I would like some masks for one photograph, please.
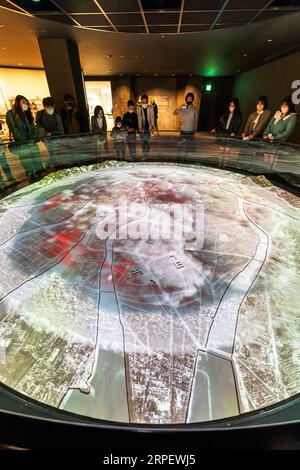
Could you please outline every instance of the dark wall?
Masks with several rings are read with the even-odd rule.
[[[300,52],[298,52],[241,74],[237,76],[234,85],[234,94],[240,98],[242,111],[244,116],[243,125],[248,115],[255,110],[256,102],[257,98],[261,95],[267,95],[269,99],[269,108],[274,112],[279,109],[282,100],[286,95],[290,94],[294,91],[291,87],[293,81],[300,80]],[[295,130],[289,140],[291,142],[300,143],[300,120],[298,117],[298,122]],[[297,106],[298,115],[300,111],[300,106]]]
[[[203,82],[201,103],[199,119],[199,131],[212,131],[226,108],[228,101],[232,96],[232,92],[234,81],[234,77],[216,77],[212,78],[204,78]],[[212,87],[211,91],[206,91],[206,87],[209,83]]]

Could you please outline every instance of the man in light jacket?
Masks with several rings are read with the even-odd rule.
[[[150,151],[151,143],[151,133],[155,128],[155,119],[153,106],[149,105],[149,101],[148,96],[145,94],[141,96],[141,105],[137,107],[138,126],[142,142],[142,147],[144,158],[145,159],[148,155]]]

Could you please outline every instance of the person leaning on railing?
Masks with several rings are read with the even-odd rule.
[[[29,105],[29,101],[25,97],[21,95],[17,95],[12,109],[7,112],[6,117],[6,121],[11,135],[16,143],[24,143],[31,140],[35,140],[38,136],[37,128],[34,123],[34,119]]]
[[[287,140],[293,132],[296,125],[297,119],[297,115],[294,103],[292,101],[291,96],[287,96],[282,102],[280,110],[276,112],[266,128],[264,132],[263,138],[271,142],[283,142]]]
[[[265,129],[266,128],[271,117],[271,112],[268,108],[268,100],[266,96],[262,96],[257,99],[256,105],[256,111],[255,111],[249,115],[244,131],[242,135],[243,140],[249,141],[255,138],[261,138]]]
[[[62,122],[60,115],[56,112],[54,98],[48,97],[43,99],[43,105],[44,109],[37,112],[36,122],[38,129],[38,135],[41,137],[52,137],[62,135],[64,134],[64,130]]]

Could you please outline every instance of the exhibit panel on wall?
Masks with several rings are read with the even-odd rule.
[[[9,138],[9,134],[7,129],[5,117],[8,110],[12,107],[15,97],[20,94],[26,97],[30,103],[32,111],[35,114],[38,110],[42,108],[42,102],[43,98],[49,96],[49,90],[44,70],[19,69],[11,68],[0,68],[0,120],[2,124],[1,138]]]

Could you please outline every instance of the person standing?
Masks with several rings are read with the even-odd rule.
[[[96,106],[94,110],[94,114],[91,119],[91,128],[92,132],[94,135],[98,135],[103,139],[107,139],[107,123],[103,108],[100,105]]]
[[[174,115],[178,115],[182,118],[181,127],[181,135],[187,137],[194,136],[197,130],[198,120],[198,112],[193,104],[194,100],[194,95],[191,91],[185,95],[185,103],[174,111]]]
[[[130,99],[127,103],[127,111],[123,117],[123,125],[127,131],[127,143],[130,156],[132,161],[135,161],[136,157],[136,133],[139,127],[137,114],[135,111],[134,101]]]
[[[113,128],[111,132],[111,136],[113,140],[114,144],[114,148],[116,153],[116,157],[119,159],[124,159],[125,157],[125,144],[127,137],[127,131],[125,127],[123,125],[121,116],[117,116],[115,121],[115,125]]]
[[[80,113],[76,104],[74,98],[71,94],[64,94],[64,106],[61,111],[61,116],[65,134],[79,134],[81,131],[81,118]]]
[[[243,140],[248,141],[252,140],[254,138],[258,138],[263,136],[263,132],[265,129],[271,117],[271,112],[268,108],[268,101],[266,96],[262,96],[258,98],[256,105],[256,111],[255,111],[249,115],[244,131],[242,135]]]
[[[29,105],[29,101],[25,97],[21,95],[17,95],[12,109],[8,111],[6,115],[6,119],[7,125],[12,136],[16,143],[26,143],[27,141],[36,139],[38,135],[36,125],[35,127],[33,116]]]
[[[93,135],[98,136],[96,143],[96,153],[103,154],[103,151],[107,153],[108,152],[107,131],[107,121],[102,106],[97,105],[94,110],[94,114],[91,118],[91,131]]]
[[[154,114],[154,120],[155,128],[158,134],[158,107],[156,103],[154,98],[152,98],[151,101],[151,105],[153,106]]]
[[[38,131],[40,137],[50,137],[62,135],[64,134],[64,130],[61,118],[59,114],[55,110],[55,103],[53,98],[49,97],[43,99],[43,105],[44,109],[37,112],[36,122]]]
[[[11,172],[10,167],[7,161],[6,156],[6,149],[1,138],[0,136],[0,165],[5,174],[9,184],[15,181],[15,179]],[[1,188],[1,183],[4,187],[4,183],[0,172],[0,186]],[[0,120],[0,131],[2,131],[2,124]]]
[[[143,94],[141,97],[141,105],[137,109],[138,125],[142,143],[143,159],[145,159],[149,154],[151,146],[151,133],[155,128],[154,111],[152,105],[149,105],[149,100],[147,94]]]
[[[236,137],[240,129],[242,121],[242,114],[240,110],[239,102],[238,98],[234,98],[229,101],[227,110],[225,112],[221,117],[219,123],[216,128],[211,131],[213,133],[221,134],[232,137]]]
[[[284,98],[281,104],[280,110],[276,112],[274,116],[269,123],[264,132],[263,138],[270,142],[283,142],[287,140],[293,132],[296,125],[297,119],[297,115],[295,106],[292,100],[291,96],[286,96],[288,97]]]

